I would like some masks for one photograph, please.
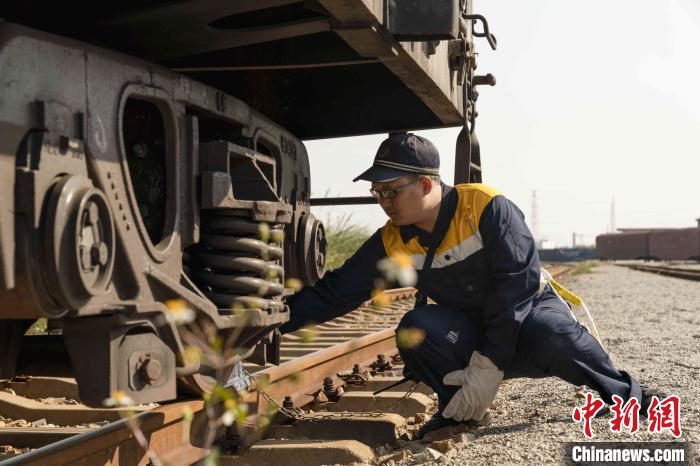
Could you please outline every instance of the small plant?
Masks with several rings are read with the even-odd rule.
[[[25,335],[33,336],[36,335],[48,335],[48,323],[47,318],[41,318],[36,320],[26,332]]]
[[[369,228],[351,223],[352,215],[348,214],[333,218],[329,214],[326,219],[326,236],[328,244],[328,250],[326,258],[326,270],[331,270],[339,267],[359,249],[370,236]],[[407,287],[414,286],[417,280],[417,273],[410,257],[406,255],[399,255],[382,259],[376,265],[381,275],[375,281],[372,293],[373,304],[376,308],[387,304],[387,297],[381,293],[385,290],[396,286]]]
[[[356,225],[351,223],[352,214],[347,214],[331,219],[329,214],[325,223],[326,229],[326,236],[328,243],[328,250],[326,260],[326,270],[331,270],[339,267],[350,257],[356,252],[359,248],[370,236],[369,229],[364,226]]]
[[[599,265],[599,261],[585,261],[578,264],[572,269],[571,274],[576,275],[592,273],[592,269]]]

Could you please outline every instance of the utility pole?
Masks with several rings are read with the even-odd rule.
[[[610,233],[615,233],[616,228],[615,225],[615,200],[614,195],[611,202],[610,213]]]

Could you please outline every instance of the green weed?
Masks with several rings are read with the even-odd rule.
[[[48,323],[46,318],[41,318],[36,321],[32,325],[25,333],[25,335],[46,335],[48,332],[47,327]]]
[[[357,225],[351,223],[351,214],[347,214],[333,219],[328,217],[325,223],[326,231],[326,236],[328,243],[328,250],[326,260],[326,270],[331,270],[339,267],[371,236],[368,227]]]

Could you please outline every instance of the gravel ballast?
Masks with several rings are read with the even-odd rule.
[[[700,322],[700,283],[650,274],[608,264],[601,264],[585,274],[565,276],[562,280],[566,287],[583,297],[594,317],[605,346],[617,368],[628,372],[642,384],[681,397],[682,436],[678,441],[697,442],[700,435]],[[458,465],[564,463],[564,443],[586,441],[580,424],[574,423],[571,417],[574,407],[583,405],[580,389],[556,378],[518,379],[506,381],[501,387],[494,403],[496,420],[491,426],[455,436],[456,446],[444,456],[428,462]],[[610,432],[609,425],[611,415],[593,419],[593,442],[608,441],[646,441],[663,442],[675,440],[669,432],[649,433],[646,419],[640,418],[640,430],[635,434]],[[411,457],[400,460],[394,464],[422,464],[426,462],[414,442],[410,442],[414,453]],[[700,463],[699,449],[695,445],[691,447],[691,462]],[[431,447],[426,441],[423,448]]]

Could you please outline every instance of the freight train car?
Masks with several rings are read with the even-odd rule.
[[[648,258],[649,249],[648,242],[648,231],[642,231],[640,232],[633,232],[625,233],[600,235],[596,237],[596,254],[599,259],[606,260],[637,259],[641,259]]]
[[[668,229],[656,229],[624,231],[620,233],[600,235],[596,238],[596,254],[599,259],[608,260],[628,260],[632,259],[659,260],[700,260],[700,228]]]
[[[310,212],[311,181],[307,153],[302,140],[463,125],[457,144],[455,181],[480,181],[479,146],[473,131],[478,84],[495,84],[492,75],[476,76],[474,37],[485,37],[493,49],[497,46],[484,17],[472,13],[471,1],[396,2],[379,0],[131,1],[89,3],[9,0],[0,4],[0,311],[0,379],[13,376],[26,343],[25,330],[37,317],[49,318],[50,333],[60,334],[84,402],[98,403],[118,389],[140,404],[174,398],[177,382],[196,392],[208,392],[216,382],[248,383],[244,375],[234,380],[242,359],[278,363],[279,326],[288,319],[286,276],[311,284],[323,274],[325,249],[324,227]],[[183,335],[165,303],[182,302],[194,315],[194,325],[214,331],[214,340],[238,350],[223,369],[189,361]],[[347,198],[336,202],[371,202]]]
[[[677,260],[700,259],[700,228],[683,228],[649,232],[649,257],[658,260]]]

